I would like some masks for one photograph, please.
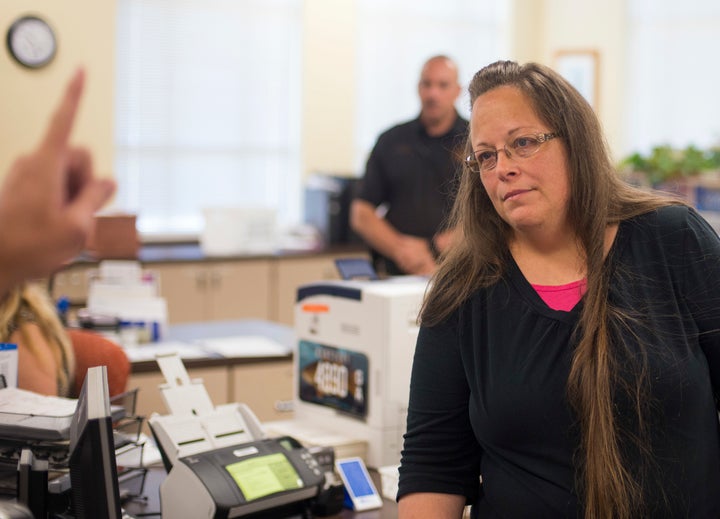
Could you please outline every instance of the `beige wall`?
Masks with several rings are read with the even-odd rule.
[[[601,2],[594,0],[514,0],[512,59],[522,62],[535,61],[554,67],[558,53],[569,51],[595,51],[598,57],[597,105],[596,110],[604,127],[611,149],[616,152],[622,149],[623,135],[622,107],[623,103],[623,85],[621,79],[625,68],[624,55],[626,29],[624,24],[626,0],[605,0]]]
[[[623,139],[623,83],[622,78],[625,70],[624,51],[626,43],[625,10],[626,0],[543,0],[545,4],[543,39],[544,58],[547,64],[552,65],[558,51],[571,50],[596,50],[599,56],[598,99],[597,112],[603,124],[611,150],[621,150]]]
[[[544,62],[545,51],[544,42],[544,34],[545,28],[544,17],[546,0],[513,0],[513,8],[511,12],[510,24],[512,28],[510,51],[511,55],[507,58],[522,62],[534,61]]]
[[[111,175],[113,162],[113,105],[115,25],[115,0],[1,0],[0,5],[0,24],[3,40],[8,27],[18,15],[31,12],[45,16],[56,30],[59,43],[58,55],[49,66],[38,71],[26,70],[13,63],[6,50],[0,51],[0,75],[3,79],[0,108],[0,175],[4,175],[9,162],[17,153],[34,145],[64,84],[77,66],[82,65],[88,70],[88,85],[73,139],[93,149],[98,172]],[[302,158],[304,171],[352,171],[354,166],[354,112],[355,8],[357,0],[305,0],[303,11],[303,97]],[[599,112],[613,149],[622,141],[622,89],[618,80],[623,70],[624,0],[514,0],[511,58],[520,61],[536,60],[551,65],[558,50],[595,49],[600,57]]]
[[[354,59],[355,55],[355,0],[304,0],[303,97],[302,152],[303,171],[307,173],[321,171],[352,171],[354,147],[354,108],[353,101],[355,94]]]
[[[19,152],[31,149],[40,138],[51,111],[57,102],[65,84],[77,67],[82,66],[87,70],[86,90],[73,137],[75,143],[92,148],[97,172],[108,176],[112,174],[113,154],[113,107],[115,11],[115,0],[1,0],[0,5],[0,25],[3,48],[0,52],[0,93],[0,175],[4,176],[11,161]],[[47,67],[37,70],[26,69],[14,63],[6,48],[5,41],[7,30],[14,20],[22,14],[34,14],[44,17],[55,30],[58,46],[56,57]]]

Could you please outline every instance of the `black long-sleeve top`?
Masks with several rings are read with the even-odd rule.
[[[413,365],[407,429],[401,463],[398,498],[412,492],[438,492],[464,495],[481,517],[534,518],[582,517],[582,507],[577,490],[578,423],[568,403],[566,388],[573,348],[572,334],[579,317],[582,301],[570,312],[549,309],[513,262],[502,281],[473,295],[440,326],[421,327]],[[720,388],[720,241],[714,231],[693,209],[673,205],[621,223],[609,257],[612,278],[609,302],[634,317],[619,333],[627,350],[619,347],[620,377],[632,377],[640,340],[647,346],[648,392],[646,415],[652,459],[644,483],[648,517],[720,517],[720,434],[717,405]],[[628,399],[619,391],[614,402],[624,425],[635,426],[635,416]],[[633,470],[638,469],[641,456],[630,441],[620,445]]]

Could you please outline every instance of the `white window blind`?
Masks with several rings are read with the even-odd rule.
[[[625,121],[627,149],[623,150],[624,155],[634,151],[647,152],[654,146],[667,144],[677,148],[692,144],[703,147],[720,144],[720,97],[717,92],[720,81],[720,69],[717,65],[716,55],[720,45],[720,3],[716,0],[631,0],[628,4],[628,52],[626,81],[617,83],[619,89],[626,85]]]
[[[277,209],[277,221],[282,225],[299,221],[301,195],[300,136],[301,82],[301,0],[117,0],[116,171],[119,186],[116,206],[138,213],[138,228],[142,234],[197,234],[203,225],[203,207],[267,207]]]
[[[509,23],[509,2],[505,0],[394,0],[361,0],[357,2],[358,24],[357,67],[357,94],[355,140],[357,172],[363,174],[367,157],[379,134],[390,126],[417,117],[420,109],[417,88],[421,68],[426,59],[436,54],[444,54],[454,59],[459,67],[463,93],[457,103],[458,110],[465,118],[469,118],[469,99],[466,88],[474,73],[484,66],[499,59],[509,59],[510,28]]]

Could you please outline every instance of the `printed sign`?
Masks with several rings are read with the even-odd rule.
[[[360,353],[319,344],[301,339],[298,350],[299,360],[299,395],[301,400],[326,406],[361,417],[367,416],[368,377],[368,360],[366,355]]]

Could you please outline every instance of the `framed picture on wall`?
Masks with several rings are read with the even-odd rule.
[[[599,53],[595,50],[562,50],[555,53],[554,64],[555,70],[571,83],[590,104],[596,111],[598,110],[599,90]]]

